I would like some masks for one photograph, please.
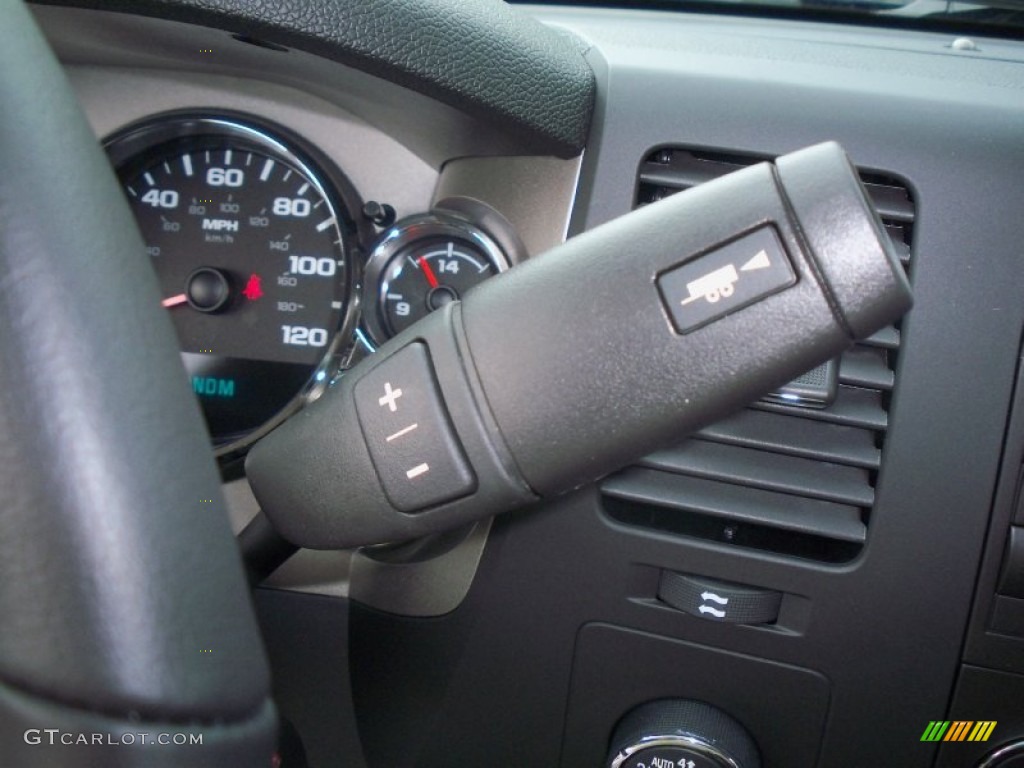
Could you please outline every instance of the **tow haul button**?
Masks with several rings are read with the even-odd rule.
[[[784,248],[773,227],[765,226],[663,273],[657,280],[662,298],[677,331],[684,334],[758,301],[797,282]]]

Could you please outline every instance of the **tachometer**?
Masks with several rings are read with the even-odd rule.
[[[164,304],[177,330],[184,361],[214,440],[223,450],[235,448],[261,428],[282,418],[323,371],[341,328],[350,320],[354,261],[350,256],[354,227],[342,194],[352,194],[340,173],[327,180],[323,161],[314,165],[307,153],[261,128],[232,119],[192,116],[157,119],[114,137],[108,145],[162,289]]]

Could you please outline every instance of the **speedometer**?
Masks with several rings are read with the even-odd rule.
[[[352,315],[354,221],[346,204],[359,205],[339,172],[328,174],[324,159],[316,163],[292,141],[253,124],[225,118],[178,116],[154,120],[127,130],[107,143],[162,289],[162,301],[177,331],[183,358],[215,444],[223,450],[235,449],[297,407],[325,372],[342,329]]]

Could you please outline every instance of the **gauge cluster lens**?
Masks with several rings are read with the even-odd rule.
[[[286,410],[308,386],[336,344],[336,335],[351,314],[349,247],[353,221],[339,193],[316,166],[283,141],[249,125],[227,120],[192,118],[151,123],[112,140],[108,145],[161,287],[163,304],[177,331],[184,362],[215,442],[222,446],[235,443]]]

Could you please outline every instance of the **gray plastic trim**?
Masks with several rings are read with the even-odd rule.
[[[438,553],[427,550],[423,558],[392,556],[386,559],[372,548],[358,551],[352,557],[350,598],[367,606],[389,613],[412,617],[435,617],[449,613],[459,606],[469,592],[486,545],[492,521],[488,518],[475,524],[469,529],[460,533],[458,543]]]
[[[553,157],[535,157],[461,158],[447,163],[442,169],[434,195],[435,202],[451,197],[469,197],[486,203],[502,213],[510,222],[530,255],[537,255],[556,246],[565,240],[583,156],[565,160]]]

